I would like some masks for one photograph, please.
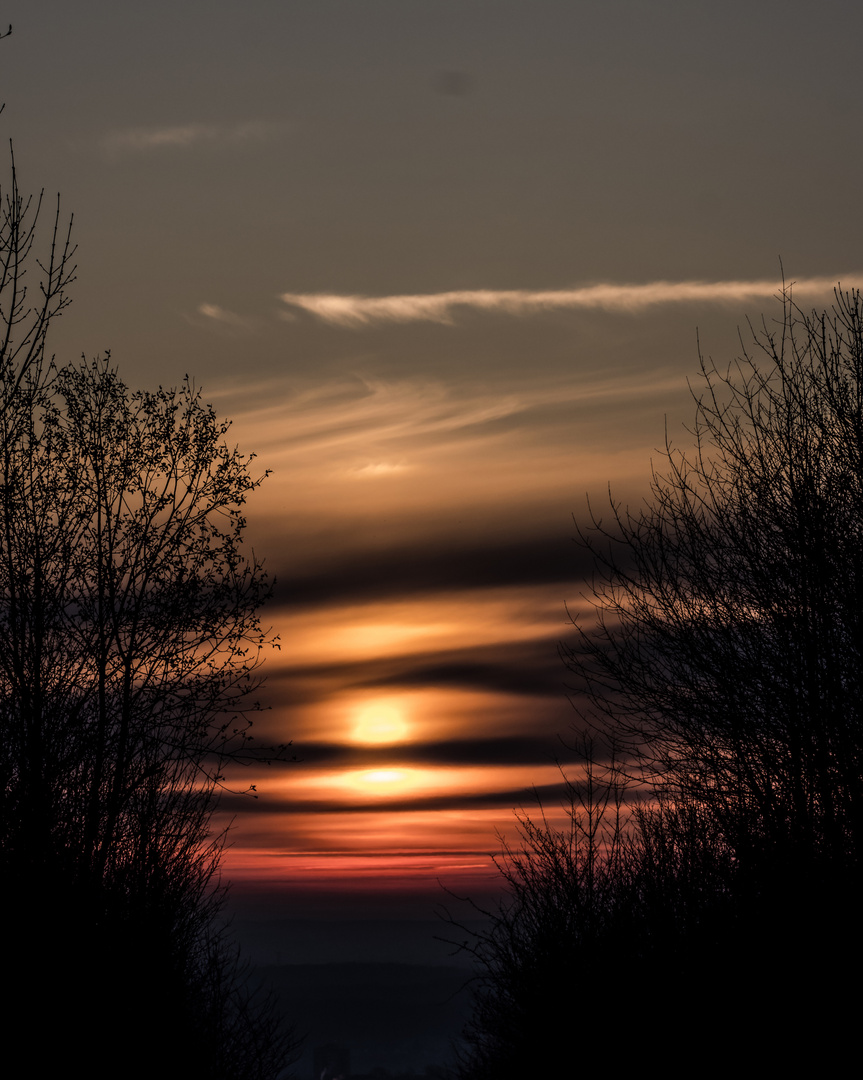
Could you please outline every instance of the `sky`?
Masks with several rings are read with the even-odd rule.
[[[607,520],[609,501],[640,506],[666,440],[685,447],[701,351],[721,366],[732,360],[761,318],[774,319],[783,275],[803,307],[828,303],[833,285],[863,283],[858,206],[863,154],[859,56],[863,10],[850,2],[723,3],[548,0],[154,0],[145,6],[95,0],[11,0],[0,15],[14,30],[0,45],[2,134],[13,139],[20,186],[45,193],[45,223],[61,191],[61,215],[74,214],[79,279],[50,344],[59,360],[110,352],[129,385],[147,389],[191,375],[268,478],[248,505],[248,537],[278,582],[265,616],[281,643],[267,660],[260,737],[292,743],[298,762],[239,778],[257,786],[258,798],[227,795],[220,820],[233,822],[224,871],[240,888],[312,912],[343,899],[428,903],[443,885],[463,893],[488,887],[499,833],[513,838],[513,808],[535,806],[535,791],[555,815],[564,771],[577,779],[572,708],[557,646],[571,636],[571,616],[589,617],[590,558],[574,539],[593,513]]]

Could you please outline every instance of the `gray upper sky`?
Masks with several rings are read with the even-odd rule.
[[[7,132],[15,138],[24,182],[61,191],[79,226],[81,278],[70,332],[85,350],[113,348],[125,367],[134,363],[165,379],[192,361],[208,384],[235,365],[239,342],[213,339],[204,364],[194,316],[205,303],[258,329],[252,371],[307,375],[344,362],[344,348],[298,326],[274,324],[280,293],[328,292],[385,295],[467,289],[561,288],[588,282],[778,277],[779,255],[792,276],[856,271],[861,229],[853,217],[860,167],[859,5],[787,3],[551,2],[547,0],[340,0],[152,3],[142,7],[108,2],[30,0],[5,5],[15,33],[3,46],[1,74]],[[495,368],[523,363],[522,342],[493,359]],[[428,362],[400,353],[375,356],[377,367]]]

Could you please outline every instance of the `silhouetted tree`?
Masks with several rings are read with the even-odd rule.
[[[7,964],[19,977],[18,1003],[28,1017],[44,1010],[53,1038],[41,1051],[112,1076],[134,1057],[139,1074],[274,1077],[284,1065],[290,1042],[269,1010],[246,987],[242,969],[218,924],[220,838],[208,835],[226,764],[283,757],[285,747],[256,747],[247,733],[262,650],[272,642],[257,615],[271,588],[261,562],[242,551],[244,499],[262,483],[247,458],[225,443],[227,428],[187,379],[179,389],[132,393],[107,359],[57,368],[46,352],[47,329],[68,303],[67,289],[74,277],[74,250],[57,212],[47,253],[36,251],[39,205],[21,196],[14,168],[0,218],[0,863]]]
[[[6,769],[14,770],[7,786],[6,851],[21,846],[32,860],[72,849],[97,876],[161,859],[164,846],[198,843],[225,760],[251,757],[244,716],[256,683],[255,670],[267,640],[256,614],[270,587],[260,562],[247,560],[240,551],[243,499],[261,482],[249,476],[248,461],[224,443],[226,428],[191,388],[130,393],[105,361],[53,371],[45,399],[4,446],[0,570],[0,684]]]
[[[463,1077],[520,1077],[558,1068],[564,1052],[585,1068],[607,1068],[618,1051],[627,1062],[658,1058],[675,1072],[702,1055],[731,1064],[743,1055],[769,1057],[774,1067],[811,1055],[833,1069],[852,1051],[854,1024],[846,977],[863,956],[858,913],[863,825],[863,305],[859,291],[840,292],[829,312],[804,314],[784,291],[781,321],[756,331],[752,348],[724,372],[702,359],[702,390],[695,393],[694,450],[680,452],[669,443],[645,508],[632,512],[613,502],[610,525],[596,518],[581,538],[594,555],[593,617],[582,620],[564,656],[577,681],[582,723],[623,754],[599,785],[570,788],[570,830],[556,830],[544,819],[521,819],[520,845],[500,862],[508,897],[469,947],[478,962],[474,1016],[467,1030]],[[596,843],[595,822],[610,828]],[[635,803],[619,797],[628,782]]]
[[[595,554],[594,622],[584,623],[566,658],[592,702],[592,720],[624,744],[651,784],[705,805],[744,865],[763,865],[765,860],[850,867],[859,863],[863,838],[863,397],[863,305],[859,291],[837,292],[832,311],[806,314],[794,304],[789,290],[783,294],[783,317],[775,327],[764,322],[751,350],[724,372],[702,360],[703,390],[696,395],[695,450],[684,453],[667,444],[664,472],[655,472],[647,508],[632,513],[614,504],[611,529],[599,523],[584,538]]]

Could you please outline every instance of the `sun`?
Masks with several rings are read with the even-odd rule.
[[[358,712],[353,731],[353,737],[356,742],[368,745],[382,745],[404,741],[408,732],[408,726],[400,711],[391,705],[383,704],[374,704],[363,708]]]

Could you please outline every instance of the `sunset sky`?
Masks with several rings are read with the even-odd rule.
[[[314,894],[471,888],[489,873],[488,855],[535,787],[555,807],[574,716],[557,650],[583,600],[590,563],[572,539],[587,509],[642,500],[664,435],[684,446],[699,348],[722,364],[739,353],[738,327],[776,314],[781,265],[803,307],[828,302],[834,284],[863,284],[860,220],[863,7],[857,3],[521,0],[161,0],[135,6],[107,0],[10,0],[0,14],[15,30],[0,46],[1,131],[13,139],[21,187],[46,190],[46,225],[56,190],[75,221],[80,279],[51,344],[60,361],[110,351],[127,383],[146,389],[192,376],[269,478],[248,506],[249,539],[279,582],[266,618],[282,641],[268,662],[262,737],[292,741],[300,762],[241,778],[258,786],[259,799],[226,798],[235,826],[225,871],[242,886]]]

